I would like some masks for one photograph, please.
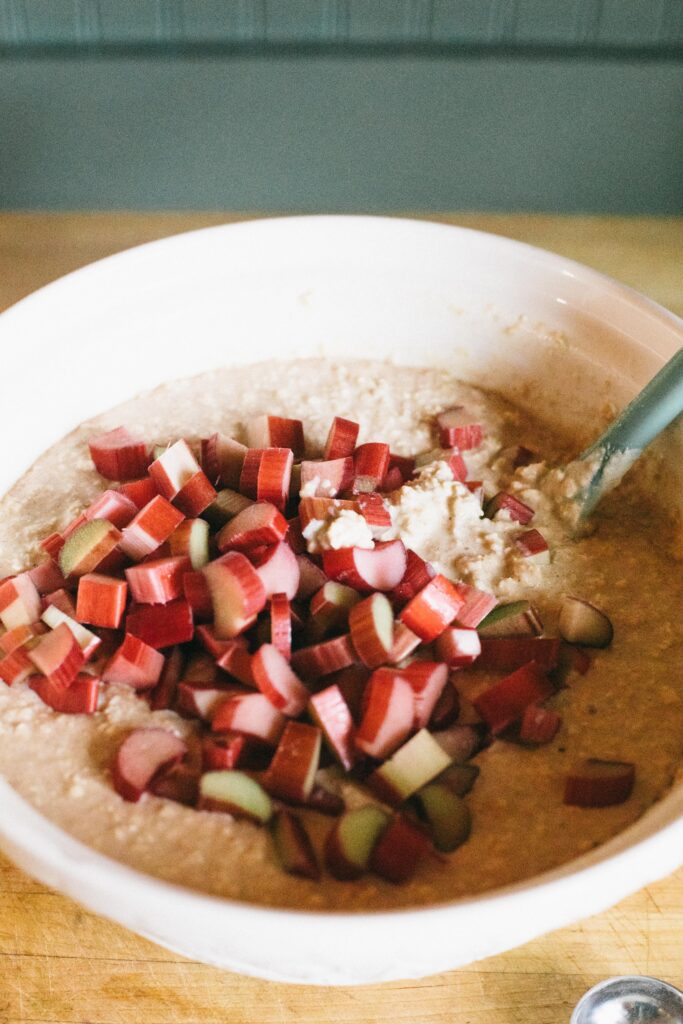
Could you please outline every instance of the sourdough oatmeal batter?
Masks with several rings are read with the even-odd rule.
[[[509,541],[516,526],[503,516],[482,521],[474,495],[444,472],[438,450],[428,457],[418,477],[392,496],[392,532],[447,576],[493,591],[501,602],[529,598],[540,608],[548,635],[555,635],[561,596],[574,593],[606,609],[615,627],[613,647],[596,653],[590,671],[551,698],[564,723],[553,743],[531,750],[499,739],[475,758],[482,772],[467,800],[473,816],[472,837],[443,863],[429,860],[412,883],[396,887],[368,875],[354,883],[314,882],[285,875],[275,862],[265,830],[226,815],[194,810],[147,794],[138,805],[124,802],[112,788],[108,770],[120,740],[133,727],[158,723],[191,738],[193,725],[169,711],[154,712],[127,686],[107,685],[102,712],[90,717],[54,714],[23,684],[0,688],[0,771],[37,809],[88,845],[152,875],[207,892],[276,906],[344,909],[391,908],[470,895],[533,875],[579,855],[628,826],[673,783],[683,746],[683,635],[681,570],[668,554],[665,528],[646,503],[623,487],[602,504],[593,535],[575,540],[564,527],[556,505],[563,479],[547,466],[562,464],[572,453],[571,442],[554,438],[545,427],[501,399],[461,384],[446,372],[366,362],[340,364],[314,360],[225,370],[165,385],[83,425],[43,455],[0,504],[0,577],[37,560],[39,539],[65,526],[104,486],[88,459],[87,438],[122,424],[152,441],[207,435],[217,430],[240,438],[243,421],[264,411],[303,419],[310,454],[318,454],[334,414],[360,422],[360,440],[382,440],[400,455],[433,450],[432,417],[442,410],[461,403],[487,427],[482,448],[465,454],[470,479],[481,479],[489,496],[503,487],[537,510],[534,522],[549,542],[553,560],[548,565],[528,564]],[[628,802],[598,810],[566,806],[562,801],[563,776],[578,758],[591,757],[636,762],[636,787]],[[364,543],[361,525],[321,523],[312,541],[322,547]],[[459,674],[458,690],[469,699],[492,681],[489,673],[469,670]],[[539,460],[514,471],[513,454],[519,443],[540,454]],[[348,806],[365,799],[351,783],[343,783]],[[329,819],[307,816],[313,835],[329,828]]]

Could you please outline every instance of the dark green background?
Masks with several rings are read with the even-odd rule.
[[[9,208],[210,208],[236,210],[423,210],[474,209],[683,213],[683,0],[341,0],[0,0],[0,205]]]

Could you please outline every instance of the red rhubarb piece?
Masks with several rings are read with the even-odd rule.
[[[287,660],[273,644],[263,644],[251,658],[251,668],[254,680],[259,689],[277,709],[287,716],[298,717],[306,706],[309,698],[309,692],[290,666]]]
[[[368,669],[358,663],[329,675],[325,681],[330,686],[337,686],[351,713],[354,723],[359,722],[362,717],[363,707],[363,700],[370,673]]]
[[[420,863],[432,850],[431,843],[423,831],[401,814],[395,814],[380,837],[370,856],[370,869],[381,877],[395,884],[399,884],[409,881],[414,875]]]
[[[291,658],[292,630],[291,605],[287,595],[282,593],[276,593],[270,597],[270,623],[271,643],[289,662]]]
[[[199,774],[196,769],[184,764],[173,764],[170,768],[162,770],[149,784],[149,792],[158,797],[171,800],[190,807],[194,807],[198,804],[199,790]]]
[[[412,730],[415,713],[413,690],[409,682],[397,672],[387,669],[380,669],[371,676],[366,692],[364,713],[356,737],[356,746],[365,753],[377,759],[384,759],[400,746]]]
[[[365,549],[356,547],[325,550],[323,554],[323,567],[328,577],[353,587],[361,592],[384,591],[394,590],[404,576],[406,568],[406,550],[400,539],[376,545],[374,549]]]
[[[444,575],[437,574],[404,608],[400,614],[401,621],[425,642],[429,643],[438,637],[455,618],[464,603],[463,599],[451,582]]]
[[[191,569],[188,557],[178,556],[158,559],[125,569],[125,573],[133,600],[140,604],[166,604],[183,596],[183,577]]]
[[[207,579],[203,572],[187,572],[183,573],[182,582],[183,595],[192,608],[194,622],[207,623],[213,619],[213,602]]]
[[[514,496],[504,491],[500,491],[486,504],[485,512],[486,518],[493,519],[499,511],[506,513],[510,519],[525,525],[531,521],[534,515],[534,510]]]
[[[420,646],[422,642],[420,638],[402,622],[398,621],[394,627],[393,645],[386,660],[388,664],[395,665],[407,658]]]
[[[313,681],[354,664],[358,659],[349,634],[331,639],[315,645],[299,649],[292,654],[292,665],[296,672],[304,679]]]
[[[131,605],[125,620],[126,632],[133,634],[154,648],[163,648],[186,642],[193,638],[194,628],[192,610],[188,602],[184,600],[177,600],[164,605]]]
[[[235,769],[261,769],[267,767],[272,755],[272,747],[255,737],[235,732],[205,736],[202,740],[202,767],[204,771],[228,770]]]
[[[58,561],[59,553],[64,544],[65,540],[61,533],[54,532],[40,542],[40,546],[54,561]]]
[[[181,738],[167,730],[156,728],[134,730],[123,742],[117,752],[112,768],[112,776],[114,788],[126,801],[137,802],[159,773],[173,764],[180,762],[187,752],[187,746]]]
[[[554,710],[530,704],[525,710],[522,717],[520,727],[520,738],[523,742],[535,744],[544,744],[550,742],[556,734],[561,724],[561,716]]]
[[[181,522],[171,535],[168,542],[171,555],[177,557],[183,556],[189,559],[193,570],[199,570],[209,562],[209,524],[202,518],[190,518]]]
[[[354,478],[354,466],[353,459],[349,456],[344,458],[322,461],[302,461],[301,468],[300,490],[308,497],[334,497],[341,492],[350,488]]]
[[[437,662],[417,660],[400,671],[401,677],[409,682],[412,690],[414,702],[414,714],[413,729],[418,730],[426,727],[429,723],[435,708],[447,684],[448,672],[446,665]]]
[[[286,448],[265,448],[263,449],[249,449],[245,458],[240,481],[240,491],[249,498],[270,502],[283,512],[289,495],[293,461],[292,449]]]
[[[549,547],[546,540],[538,530],[534,529],[520,534],[515,540],[515,546],[523,557],[540,560],[543,556],[548,557]]]
[[[246,427],[247,443],[249,448],[290,448],[296,457],[300,458],[304,452],[304,437],[303,424],[301,420],[269,415],[260,415],[247,422]]]
[[[535,662],[530,662],[482,692],[473,702],[476,710],[494,734],[500,733],[520,719],[527,707],[531,704],[539,703],[548,698],[553,692],[553,687],[544,670]]]
[[[354,452],[359,431],[359,425],[352,421],[339,417],[335,417],[329,431],[324,450],[324,459],[329,460],[351,456]]]
[[[228,552],[219,559],[208,564],[202,571],[208,584],[212,599],[214,614],[214,631],[217,639],[230,639],[238,635],[252,625],[258,613],[264,608],[267,599],[265,587],[257,571],[243,554],[238,552]]]
[[[171,502],[183,489],[202,470],[186,440],[181,439],[164,449],[154,461],[149,465],[149,475],[153,479],[160,494]],[[198,515],[194,511],[191,515]]]
[[[456,449],[447,457],[446,461],[455,481],[461,482],[465,482],[467,478],[467,467],[464,460]]]
[[[217,433],[201,441],[201,455],[202,469],[213,484],[228,488],[237,489],[239,485],[244,459],[248,450],[246,446],[233,439]]]
[[[170,708],[174,706],[178,683],[182,677],[183,665],[183,655],[180,646],[175,646],[170,650],[165,658],[158,681],[150,693],[150,706],[152,710],[161,710]],[[154,651],[155,655],[159,653]]]
[[[127,585],[125,581],[95,573],[89,573],[79,579],[75,619],[81,622],[104,628],[118,629],[125,609],[127,597]]]
[[[244,692],[241,687],[229,684],[224,685],[213,682],[192,681],[184,679],[178,683],[175,704],[176,710],[182,715],[208,722],[212,720],[219,706],[227,700]]]
[[[64,576],[81,576],[105,566],[105,562],[120,542],[122,535],[118,529],[105,520],[93,520],[82,524],[73,531],[66,541],[59,554],[59,564]]]
[[[303,601],[309,598],[325,584],[327,577],[323,570],[308,557],[304,555],[296,555],[300,576],[299,586],[297,590],[296,598]]]
[[[276,812],[271,825],[271,833],[278,860],[283,870],[289,874],[314,880],[318,880],[320,876],[320,870],[314,850],[307,832],[300,819],[287,810],[282,809]]]
[[[468,629],[456,627],[448,627],[437,639],[435,649],[438,657],[451,668],[460,668],[468,666],[474,663],[481,653],[481,642],[478,634],[475,629]]]
[[[298,592],[300,581],[300,573],[298,560],[287,543],[281,542],[270,547],[251,553],[251,561],[263,585],[267,599],[276,593],[284,593],[290,600],[294,598]]]
[[[454,585],[456,590],[463,599],[463,603],[458,610],[454,623],[458,626],[469,629],[475,629],[497,605],[497,600],[494,595],[463,583],[459,582]]]
[[[76,607],[70,594],[65,589],[61,588],[43,597],[43,606],[45,609],[51,606],[55,606],[66,615],[75,620],[76,618]]]
[[[202,470],[198,470],[184,485],[173,498],[173,504],[189,518],[197,517],[212,505],[217,495],[215,489]]]
[[[218,707],[211,723],[212,731],[219,733],[233,731],[257,738],[272,746],[277,744],[288,720],[261,692],[255,692],[229,698]]]
[[[390,493],[399,489],[403,485],[404,481],[401,471],[398,467],[394,466],[389,468],[381,486],[381,491],[384,493]]]
[[[256,502],[239,513],[222,528],[216,538],[217,546],[221,552],[230,550],[249,551],[265,545],[273,545],[284,539],[288,529],[287,521],[276,507],[268,502]]]
[[[100,686],[100,681],[97,677],[84,673],[80,673],[73,680],[67,689],[60,687],[44,676],[33,676],[29,683],[30,688],[38,695],[43,702],[57,712],[67,714],[92,714],[97,710]]]
[[[118,490],[106,490],[82,513],[86,521],[91,521],[99,519],[104,519],[110,522],[118,529],[122,529],[129,524],[136,514],[138,509],[134,502],[125,494]]]
[[[481,654],[477,664],[478,668],[511,671],[521,667],[530,661],[536,661],[544,670],[549,671],[557,667],[560,650],[560,638],[526,636],[493,637],[481,636]]]
[[[355,728],[350,709],[337,685],[332,685],[310,697],[309,712],[314,721],[322,730],[326,742],[332,753],[346,771],[351,769],[356,759],[356,751],[354,746]]]
[[[217,666],[246,686],[256,687],[251,666],[251,656],[242,638],[227,641],[223,641],[223,648],[216,660]]]
[[[285,727],[270,765],[263,779],[264,786],[270,794],[284,800],[306,802],[311,793],[318,768],[322,734],[319,728],[301,722],[289,721]]]
[[[149,463],[149,447],[145,442],[131,434],[125,427],[120,427],[91,439],[88,444],[92,460],[98,472],[106,479],[120,481],[133,480],[144,475]]]
[[[431,729],[445,729],[457,721],[460,711],[460,698],[455,686],[449,683],[442,691],[434,707],[428,724]]]
[[[404,483],[411,479],[415,473],[416,461],[413,456],[402,456],[391,453],[389,459],[389,471],[398,470],[401,477],[401,483]],[[385,477],[385,485],[383,489],[387,490]]]
[[[349,615],[349,625],[352,644],[361,662],[369,668],[377,668],[388,660],[394,641],[394,618],[390,602],[384,594],[374,593],[351,608]]]
[[[430,581],[437,574],[433,567],[412,550],[407,549],[406,568],[403,578],[392,592],[392,598],[400,605],[404,604],[418,594]]]
[[[360,513],[360,507],[357,500],[348,500],[329,497],[302,497],[298,509],[301,528],[304,532],[312,521],[322,521],[333,515],[338,514],[342,511],[351,511]]]
[[[85,661],[85,656],[74,635],[67,625],[61,624],[41,637],[35,647],[27,651],[29,658],[38,670],[55,686],[62,689],[68,688],[80,670]]]
[[[35,673],[36,669],[33,663],[29,658],[26,648],[22,646],[18,648],[0,660],[0,677],[9,687],[26,679]]]
[[[46,631],[42,623],[37,623],[30,625],[25,624],[13,628],[0,637],[0,657],[10,654],[17,649],[23,646],[29,641],[40,635]]]
[[[436,418],[440,445],[444,448],[456,447],[462,451],[470,450],[479,447],[482,443],[484,431],[482,425],[469,415],[463,407],[459,406],[440,413]]]
[[[355,493],[377,491],[381,487],[388,469],[390,452],[388,444],[371,442],[359,446],[355,450],[353,456],[355,480],[352,486]]]
[[[164,666],[164,659],[163,655],[138,637],[127,633],[122,643],[109,660],[102,673],[103,682],[128,684],[136,689],[148,689],[154,687],[159,680]]]
[[[313,639],[320,640],[329,634],[348,627],[349,612],[353,606],[359,602],[360,596],[354,589],[333,581],[328,581],[312,597],[309,608],[310,617],[308,627],[308,635]]]
[[[118,491],[127,498],[131,500],[138,510],[144,508],[152,499],[158,495],[158,491],[155,483],[150,476],[146,476],[140,479],[121,484]]]
[[[183,514],[162,496],[157,495],[140,511],[122,533],[119,546],[122,551],[134,560],[138,561],[153,552],[169,538],[183,519]]]
[[[43,622],[52,629],[56,629],[59,625],[64,624],[71,630],[83,652],[85,659],[89,659],[96,652],[101,653],[100,648],[102,643],[101,638],[64,612],[55,605],[47,605],[41,617]]]
[[[58,564],[51,558],[47,558],[32,569],[28,571],[28,575],[41,595],[45,595],[55,591],[64,587],[65,581],[64,576]]]
[[[381,494],[374,492],[358,494],[357,501],[360,513],[370,528],[374,539],[381,539],[391,527],[392,523],[390,513]]]
[[[565,782],[564,803],[581,807],[604,807],[624,803],[631,795],[635,780],[635,766],[631,763],[590,758],[580,762],[567,777]]]

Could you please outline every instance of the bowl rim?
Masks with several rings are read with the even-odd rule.
[[[671,790],[630,825],[592,851],[536,875],[474,895],[392,908],[366,909],[323,909],[274,906],[208,893],[147,874],[78,840],[42,814],[0,777],[0,845],[7,850],[19,848],[34,858],[35,843],[45,839],[39,857],[40,862],[71,877],[86,866],[93,876],[89,888],[107,887],[111,894],[120,884],[129,894],[132,888],[210,909],[231,907],[254,918],[293,917],[314,927],[324,921],[371,919],[378,922],[414,915],[439,917],[464,907],[500,905],[532,890],[537,895],[552,894],[559,885],[570,878],[577,883],[604,872],[605,866],[642,855],[670,840],[672,848],[683,835],[683,813],[634,843],[629,836],[648,814],[671,796]],[[674,332],[683,347],[683,319],[630,286],[570,258],[506,236],[455,224],[409,217],[325,214],[252,218],[185,231],[126,248],[65,274],[10,305],[0,315],[0,329],[34,313],[34,308],[58,292],[106,275],[112,266],[136,259],[154,259],[156,253],[213,235],[277,231],[305,228],[353,227],[390,233],[397,230],[462,235],[476,238],[481,245],[495,245],[511,256],[519,256],[545,269],[597,287],[620,305],[639,309]],[[679,858],[661,857],[645,871],[640,872],[635,888],[656,880],[683,862],[683,842]],[[603,908],[635,889],[631,881],[623,879],[607,887],[602,899],[593,900],[591,905]]]

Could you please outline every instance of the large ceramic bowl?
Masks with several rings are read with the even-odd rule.
[[[683,343],[683,324],[631,290],[576,264],[509,240],[460,229],[403,220],[316,217],[261,221],[186,234],[117,255],[60,280],[18,304],[0,318],[2,370],[0,494],[5,491],[42,451],[79,422],[160,382],[227,364],[308,355],[389,357],[400,362],[444,365],[468,380],[498,388],[560,427],[588,438],[609,403],[621,407]],[[320,984],[362,983],[427,975],[491,955],[604,908],[635,889],[670,872],[683,862],[683,792],[675,789],[625,832],[583,858],[526,882],[473,899],[401,911],[345,914],[272,910],[202,895],[142,875],[85,847],[40,816],[4,783],[0,783],[0,846],[25,871],[99,913],[191,958],[265,978]],[[668,441],[672,493],[681,494],[682,440],[675,430]]]

